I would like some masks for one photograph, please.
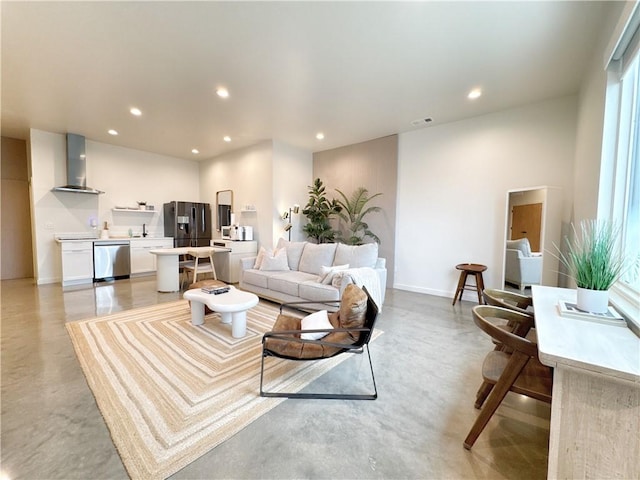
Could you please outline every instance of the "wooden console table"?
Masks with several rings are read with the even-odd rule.
[[[532,286],[540,362],[554,368],[553,394],[551,412],[548,479],[597,478],[640,478],[640,339],[628,328],[606,325],[560,316],[557,309],[558,300],[575,301],[575,290],[538,286]]]

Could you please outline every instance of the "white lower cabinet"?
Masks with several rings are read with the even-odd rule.
[[[130,241],[131,274],[141,274],[152,273],[156,271],[156,256],[150,253],[152,249],[173,248],[173,238],[165,238],[149,239],[143,238],[139,239],[133,238]]]
[[[61,243],[62,263],[62,285],[66,286],[93,282],[93,241],[83,241],[81,242],[67,242]]]
[[[218,279],[228,283],[238,283],[240,280],[241,270],[240,259],[245,257],[256,256],[257,252],[257,241],[236,241],[224,239],[214,239],[209,243],[213,246],[229,248],[231,251],[227,253],[216,253],[213,258]]]

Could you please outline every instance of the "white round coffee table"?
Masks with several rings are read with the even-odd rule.
[[[218,295],[206,293],[199,289],[195,289],[189,290],[184,293],[183,298],[191,301],[191,321],[193,325],[200,325],[204,323],[204,306],[207,305],[212,311],[220,313],[222,319],[221,323],[232,324],[232,337],[239,338],[246,336],[246,314],[247,310],[257,305],[260,299],[254,294],[236,289],[235,287],[231,286],[229,291]]]

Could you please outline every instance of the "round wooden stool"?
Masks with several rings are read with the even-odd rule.
[[[483,304],[482,297],[482,292],[484,288],[483,276],[482,272],[487,271],[487,266],[479,264],[468,263],[457,264],[455,268],[461,271],[456,293],[455,293],[452,305],[455,305],[456,301],[462,299],[463,291],[465,290],[477,290],[479,304]],[[476,283],[474,285],[466,285],[467,277],[474,274]]]

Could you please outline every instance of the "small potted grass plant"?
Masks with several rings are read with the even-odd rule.
[[[625,260],[618,243],[620,231],[612,222],[593,220],[581,220],[578,231],[573,226],[573,239],[566,238],[566,253],[559,251],[558,259],[566,267],[568,274],[575,282],[577,286],[577,306],[580,310],[596,313],[606,313],[608,309],[608,292],[612,285],[618,280],[625,270]]]

